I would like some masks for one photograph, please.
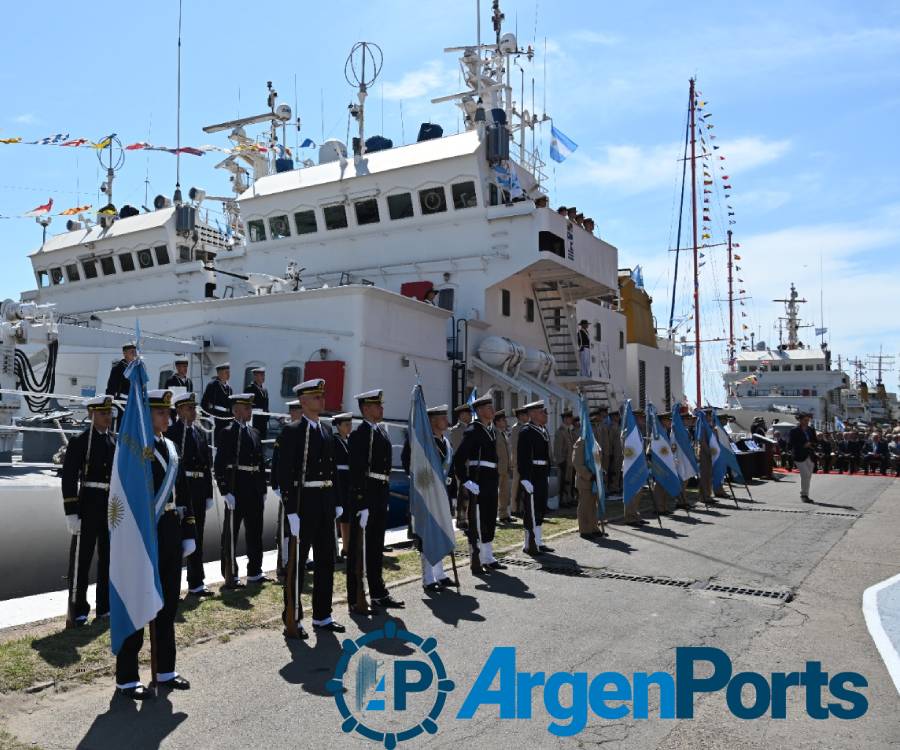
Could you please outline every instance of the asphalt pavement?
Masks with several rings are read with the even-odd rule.
[[[535,561],[516,551],[508,569],[478,580],[464,572],[461,592],[425,595],[416,583],[396,590],[408,606],[397,612],[400,627],[424,637],[432,636],[453,686],[436,721],[437,731],[403,743],[399,747],[555,748],[560,747],[665,748],[886,748],[900,745],[900,699],[866,627],[861,606],[863,590],[900,572],[900,549],[896,542],[900,516],[900,480],[877,477],[814,477],[814,505],[800,504],[796,476],[753,486],[754,503],[726,504],[663,518],[664,528],[613,526],[611,538],[596,543],[572,534],[551,541],[556,551]],[[383,626],[385,620],[356,624],[338,607],[336,617],[349,625],[347,636],[314,635],[307,641],[289,647],[276,630],[255,630],[224,642],[214,640],[179,653],[178,670],[192,681],[192,690],[165,695],[140,706],[114,697],[109,678],[87,685],[0,698],[0,722],[22,741],[46,748],[270,748],[379,746],[359,735],[342,733],[342,719],[329,688],[343,640]],[[801,672],[808,661],[818,661],[827,673],[855,672],[865,676],[868,711],[855,720],[809,718],[802,688],[786,689],[786,719],[738,719],[729,712],[722,691],[696,697],[694,719],[660,719],[661,700],[655,688],[649,691],[648,719],[602,719],[588,711],[585,727],[572,737],[556,737],[547,730],[551,722],[569,723],[548,713],[540,686],[531,690],[533,712],[525,719],[528,690],[521,689],[511,707],[521,718],[499,718],[498,705],[482,705],[471,719],[456,718],[465,698],[496,646],[515,646],[515,669],[524,673],[586,672],[588,680],[602,672],[674,672],[678,647],[712,646],[726,652],[736,672]],[[379,642],[378,668],[416,651],[409,644]],[[409,716],[390,710],[383,715],[395,729]],[[369,725],[379,717],[367,708],[361,715]],[[561,706],[571,703],[572,689],[563,688]],[[744,703],[753,704],[753,693],[744,688]]]

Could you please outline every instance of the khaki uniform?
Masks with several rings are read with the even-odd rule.
[[[498,465],[497,467],[499,476],[498,497],[498,512],[500,520],[505,520],[509,518],[510,510],[510,452],[507,434],[497,429],[495,441],[498,459]]]
[[[712,488],[712,460],[711,455],[707,441],[702,440],[699,446],[699,467],[700,471],[699,482],[699,493],[701,498],[707,501],[711,500],[713,495]]]
[[[571,461],[575,474],[575,483],[578,494],[577,517],[580,534],[590,534],[596,532],[598,527],[598,512],[599,496],[593,489],[594,475],[585,463],[584,441],[580,436],[574,444],[571,456]]]
[[[464,434],[469,425],[459,420],[447,430],[446,436],[450,442],[454,456],[458,451],[463,439]],[[465,528],[467,527],[468,493],[460,491],[457,501],[456,517],[458,526]]]
[[[554,443],[554,461],[560,471],[560,499],[561,503],[569,501],[572,496],[572,473],[571,458],[575,440],[574,429],[561,424],[556,433]]]
[[[520,514],[522,509],[518,507],[519,485],[520,479],[517,458],[517,449],[519,436],[522,430],[527,424],[527,422],[518,421],[511,429],[509,438],[510,464],[512,477],[510,488],[510,512]]]

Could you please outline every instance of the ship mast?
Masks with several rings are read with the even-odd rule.
[[[727,279],[728,283],[729,328],[729,370],[733,373],[736,369],[736,351],[734,331],[734,301],[733,276],[732,229],[727,231],[727,250],[728,258],[727,265],[728,275]]]
[[[693,285],[695,345],[696,404],[699,409],[702,405],[701,357],[700,319],[699,298],[699,261],[696,168],[695,80],[691,78],[689,83],[690,117],[690,130],[692,213],[693,263]]]

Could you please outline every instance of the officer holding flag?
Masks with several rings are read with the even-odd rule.
[[[542,524],[546,510],[549,490],[548,483],[551,456],[550,445],[550,437],[546,429],[548,416],[544,401],[540,400],[524,405],[528,411],[529,421],[520,434],[517,447],[517,462],[520,478],[520,505],[523,510],[523,518],[525,533],[523,552],[534,555],[543,552],[550,552],[554,550],[542,543]]]

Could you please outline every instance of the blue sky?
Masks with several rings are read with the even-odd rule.
[[[781,310],[769,300],[784,296],[792,280],[809,301],[805,317],[819,319],[820,262],[824,279],[825,320],[834,352],[846,357],[897,352],[900,326],[892,308],[900,263],[900,148],[896,136],[900,102],[900,5],[889,2],[628,3],[504,1],[507,31],[518,29],[519,43],[536,45],[537,111],[545,109],[580,148],[550,174],[551,203],[573,205],[596,219],[601,235],[620,249],[620,266],[642,265],[661,326],[667,319],[671,286],[673,210],[689,77],[697,75],[731,178],[744,285],[749,295],[744,322],[766,342],[778,341],[772,323]],[[304,137],[347,136],[346,106],[354,94],[342,78],[345,54],[359,38],[378,42],[385,52],[384,69],[369,99],[369,124],[397,142],[413,140],[420,121],[432,119],[454,133],[459,122],[453,107],[429,105],[430,98],[460,90],[456,59],[441,49],[474,41],[474,0],[444,4],[405,2],[270,3],[256,8],[228,0],[184,0],[182,143],[227,145],[223,135],[203,135],[202,125],[264,110],[266,80],[273,81],[283,100],[294,106],[294,76]],[[94,139],[115,131],[125,140],[175,145],[176,1],[152,3],[48,3],[7,7],[0,79],[4,95],[0,136],[34,139],[61,131]],[[101,173],[90,150],[0,145],[0,215],[18,215],[53,197],[57,208],[97,201]],[[175,161],[169,154],[130,152],[116,185],[115,203],[142,204],[148,173],[151,195],[173,192]],[[26,255],[40,244],[40,229],[32,219],[0,219],[0,236],[7,257],[0,294],[14,298],[34,282]],[[704,336],[723,333],[724,262],[720,250],[710,250],[701,280]],[[182,183],[225,194],[226,174],[212,169],[217,155],[182,158]],[[704,388],[716,389],[723,348],[711,345],[704,360]],[[686,313],[686,287],[678,292],[676,310]],[[489,4],[483,0],[483,34],[489,35]],[[897,372],[884,379],[895,387]]]

